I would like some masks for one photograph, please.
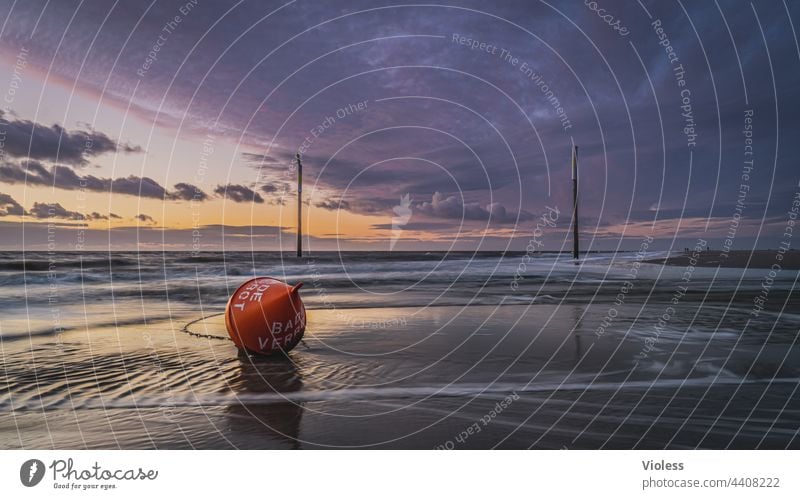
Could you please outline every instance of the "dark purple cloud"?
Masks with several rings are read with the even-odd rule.
[[[14,199],[9,195],[4,193],[0,193],[0,216],[21,216],[26,213],[23,207]]]
[[[0,182],[11,184],[19,184],[47,186],[67,190],[84,190],[98,192],[105,192],[150,198],[173,200],[192,200],[203,201],[208,199],[208,195],[197,187],[187,183],[179,183],[174,186],[175,191],[168,191],[152,178],[131,175],[114,179],[99,177],[88,174],[84,175],[77,173],[72,167],[61,165],[55,165],[48,168],[40,162],[32,160],[25,160],[19,163],[6,162],[0,165]]]
[[[41,219],[58,218],[72,220],[86,220],[86,216],[78,212],[72,211],[65,208],[60,203],[43,203],[35,202],[29,213],[33,217]]]
[[[139,214],[134,218],[143,223],[150,224],[155,224],[157,223],[155,219],[154,220],[151,216],[144,214]]]
[[[73,220],[102,220],[119,219],[123,218],[113,212],[106,215],[96,212],[92,212],[85,215],[79,212],[69,210],[65,208],[59,203],[51,203],[35,202],[30,211],[25,210],[18,202],[9,195],[4,193],[0,193],[0,217],[9,216],[18,216],[29,215],[39,219],[44,219],[55,218]]]
[[[425,201],[414,205],[413,211],[432,217],[446,219],[487,221],[502,224],[507,224],[530,220],[532,215],[526,212],[510,212],[501,204],[497,202],[484,205],[477,202],[464,202],[456,195],[446,195],[435,191],[430,201]]]
[[[137,153],[143,151],[140,147],[127,144],[120,144],[101,132],[91,130],[87,131],[77,130],[70,131],[57,124],[46,126],[28,120],[10,119],[0,110],[0,131],[4,136],[2,152],[11,156],[75,164],[85,164],[89,158],[111,152],[119,151],[125,153]]]
[[[214,192],[220,196],[231,200],[238,203],[249,203],[251,202],[260,204],[265,202],[262,196],[248,187],[243,185],[233,184],[228,184],[226,185],[220,185],[215,188]]]
[[[171,199],[190,201],[190,200],[199,201],[205,201],[210,197],[197,186],[188,183],[182,182],[174,185],[172,193],[170,195]]]
[[[333,211],[342,210],[350,210],[350,203],[345,200],[336,200],[330,199],[315,203],[314,206],[320,208],[327,210]]]
[[[105,220],[118,219],[122,219],[122,217],[114,213],[109,213],[108,215],[104,215],[100,213],[96,212],[92,212],[86,215],[87,220]]]

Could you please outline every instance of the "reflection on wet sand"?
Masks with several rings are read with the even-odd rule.
[[[227,409],[227,415],[237,432],[253,432],[253,446],[263,448],[263,440],[276,440],[276,445],[287,444],[291,448],[300,448],[299,439],[301,422],[304,410],[301,402],[294,402],[288,399],[284,402],[261,404],[233,403]],[[240,350],[238,357],[240,362],[238,371],[231,379],[230,386],[237,394],[288,393],[301,391],[303,384],[301,373],[302,359],[295,355],[263,357],[257,356],[250,356]]]

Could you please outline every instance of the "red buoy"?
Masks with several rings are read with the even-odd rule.
[[[302,338],[305,330],[306,320],[305,309],[298,291],[303,286],[302,282],[292,286],[282,281],[268,277],[259,277],[247,281],[237,288],[227,303],[225,315],[226,328],[233,342],[239,347],[253,353],[268,355],[278,352],[288,352],[298,344]]]

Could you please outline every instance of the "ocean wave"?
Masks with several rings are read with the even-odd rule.
[[[56,258],[46,260],[31,258],[8,260],[0,260],[0,271],[14,271],[33,272],[56,271],[60,269],[89,269],[131,267],[139,266],[140,262],[136,259],[120,258],[102,258],[94,257],[86,258],[82,255],[78,255],[71,257],[58,253]]]

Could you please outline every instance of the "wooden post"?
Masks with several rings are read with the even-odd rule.
[[[297,180],[297,229],[296,252],[297,258],[302,257],[302,166],[300,154],[296,153],[297,167],[297,171],[298,175]]]
[[[579,258],[579,236],[578,213],[578,166],[577,162],[578,146],[574,146],[572,162],[573,201],[573,257],[577,262]]]

